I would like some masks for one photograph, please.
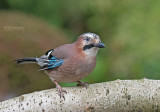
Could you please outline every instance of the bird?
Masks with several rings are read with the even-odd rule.
[[[79,86],[83,86],[87,87],[89,83],[80,81],[82,79],[91,73],[94,69],[96,65],[96,57],[99,49],[105,47],[105,44],[101,42],[101,40],[99,36],[97,34],[88,32],[89,33],[84,33],[79,36],[78,37],[76,41],[70,44],[65,44],[53,49],[48,50],[45,54],[39,57],[30,57],[22,58],[15,60],[17,64],[33,63],[37,63],[40,67],[39,71],[40,70],[44,70],[51,80],[56,86],[56,87],[58,90],[58,95],[61,97],[59,98],[63,97],[65,100],[64,93],[68,93],[58,84],[61,82],[68,82],[66,83],[77,82],[78,87]]]

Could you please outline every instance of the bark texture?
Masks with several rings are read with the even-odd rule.
[[[24,112],[22,111],[29,112],[156,112],[160,111],[160,80],[159,80],[140,79],[142,80],[119,80],[108,82],[94,84],[90,84],[88,88],[82,87],[67,87],[63,88],[67,91],[67,94],[65,94],[65,100],[59,97],[57,93],[57,89],[55,88],[56,89],[45,90],[28,94],[23,95],[6,101],[0,103],[0,112]]]

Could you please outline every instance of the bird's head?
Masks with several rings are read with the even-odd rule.
[[[90,56],[96,56],[99,48],[104,48],[105,46],[105,44],[101,42],[100,38],[97,34],[91,33],[85,33],[81,35],[80,35],[78,39],[77,38],[77,42],[76,42],[78,47],[83,50],[84,54]]]

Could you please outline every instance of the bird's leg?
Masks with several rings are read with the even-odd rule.
[[[58,95],[61,97],[59,98],[63,97],[65,101],[64,93],[68,93],[66,91],[62,89],[62,88],[55,79],[54,82],[56,86],[56,87],[58,90]]]
[[[88,82],[76,81],[78,82],[77,86],[82,86],[86,87],[86,90],[87,88],[89,85],[89,83]]]

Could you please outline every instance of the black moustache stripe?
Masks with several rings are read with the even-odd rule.
[[[85,45],[83,48],[84,51],[93,47],[94,47],[94,44],[88,44],[90,45]]]

